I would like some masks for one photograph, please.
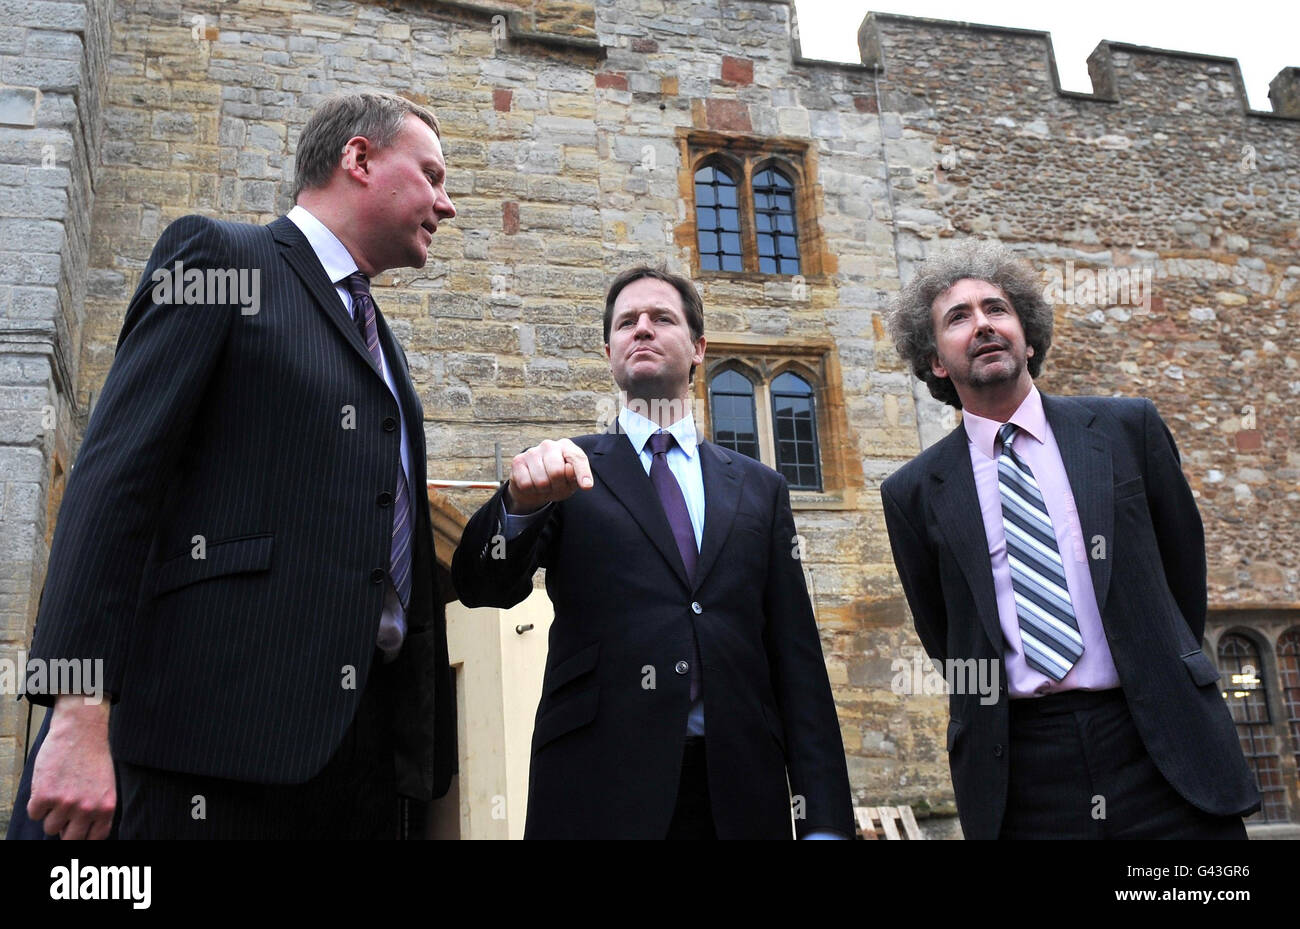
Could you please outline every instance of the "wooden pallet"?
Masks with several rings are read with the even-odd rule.
[[[888,840],[924,840],[910,806],[882,806],[880,807],[855,807],[854,812],[862,838],[873,840],[883,837]],[[899,822],[902,826],[903,832],[899,831]]]

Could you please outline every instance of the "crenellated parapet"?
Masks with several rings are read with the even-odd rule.
[[[1285,68],[1273,81],[1273,111],[1251,110],[1236,59],[1103,40],[1087,59],[1094,93],[1086,94],[1062,90],[1050,34],[1044,31],[876,13],[869,13],[859,28],[858,41],[863,64],[879,70],[897,91],[950,99],[977,96],[1020,108],[1060,98],[1119,104],[1126,109],[1193,114],[1238,114],[1300,120],[1297,68]]]

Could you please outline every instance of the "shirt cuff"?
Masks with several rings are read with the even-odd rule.
[[[503,534],[507,542],[512,541],[549,512],[553,504],[549,502],[539,509],[529,514],[509,514],[502,499],[501,506],[501,524],[503,528]]]

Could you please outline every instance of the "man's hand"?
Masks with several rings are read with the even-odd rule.
[[[523,515],[535,511],[548,503],[563,501],[581,489],[590,489],[594,484],[587,457],[581,448],[567,438],[557,441],[545,440],[512,459],[510,480],[505,495],[506,511],[513,515]]]
[[[33,821],[43,820],[46,835],[58,834],[62,839],[105,839],[110,832],[117,800],[113,765],[108,742],[109,700],[92,705],[79,695],[61,695],[54,706],[50,727],[33,768],[32,791],[26,811]]]

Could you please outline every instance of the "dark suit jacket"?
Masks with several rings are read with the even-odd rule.
[[[1090,557],[1090,571],[1106,637],[1132,717],[1152,760],[1172,786],[1193,805],[1215,815],[1241,814],[1258,807],[1259,797],[1220,692],[1218,672],[1201,649],[1207,606],[1203,527],[1172,437],[1149,400],[1120,398],[1066,398],[1043,396],[1044,411],[1059,446],[1088,551],[1101,551],[1094,540],[1103,538],[1105,557]],[[931,659],[1001,659],[1004,650],[990,562],[965,429],[959,427],[889,477],[880,488],[894,559],[921,640]],[[995,838],[1000,830],[1005,807],[1009,764],[1009,715],[1004,674],[998,702],[984,706],[979,694],[951,695],[947,746],[959,815],[967,838]]]
[[[795,531],[786,482],[778,473],[746,457],[707,442],[698,445],[706,500],[702,546],[695,579],[689,579],[655,490],[626,435],[609,433],[574,439],[588,455],[596,484],[560,503],[500,552],[501,490],[470,519],[453,562],[453,579],[465,605],[511,607],[529,596],[536,567],[546,567],[546,587],[555,609],[542,694],[533,736],[526,835],[530,838],[581,837],[664,838],[674,811],[689,705],[689,674],[676,671],[677,662],[692,659],[692,634],[698,639],[703,671],[708,777],[715,824],[719,838],[790,838],[792,794],[804,816],[795,822],[800,834],[822,827],[851,837],[854,829],[845,757],[817,629],[795,547]]]
[[[106,690],[114,697],[110,741],[115,759],[172,770],[263,783],[300,783],[320,771],[340,743],[359,703],[376,648],[394,509],[379,496],[394,489],[399,459],[398,406],[302,232],[284,217],[263,228],[188,216],[167,227],[154,251],[128,310],[113,364],[94,411],[62,503],[32,649],[32,658],[104,658]],[[414,511],[413,582],[406,641],[395,667],[401,694],[396,720],[399,790],[423,800],[445,792],[455,764],[455,736],[442,599],[435,588],[433,541],[427,501],[422,409],[409,378],[405,356],[380,315],[378,334],[399,388],[412,442],[410,486]],[[261,298],[259,313],[245,316],[235,299],[198,305],[155,304],[153,271],[182,267],[258,270]],[[196,559],[196,536],[202,536],[206,557]]]

